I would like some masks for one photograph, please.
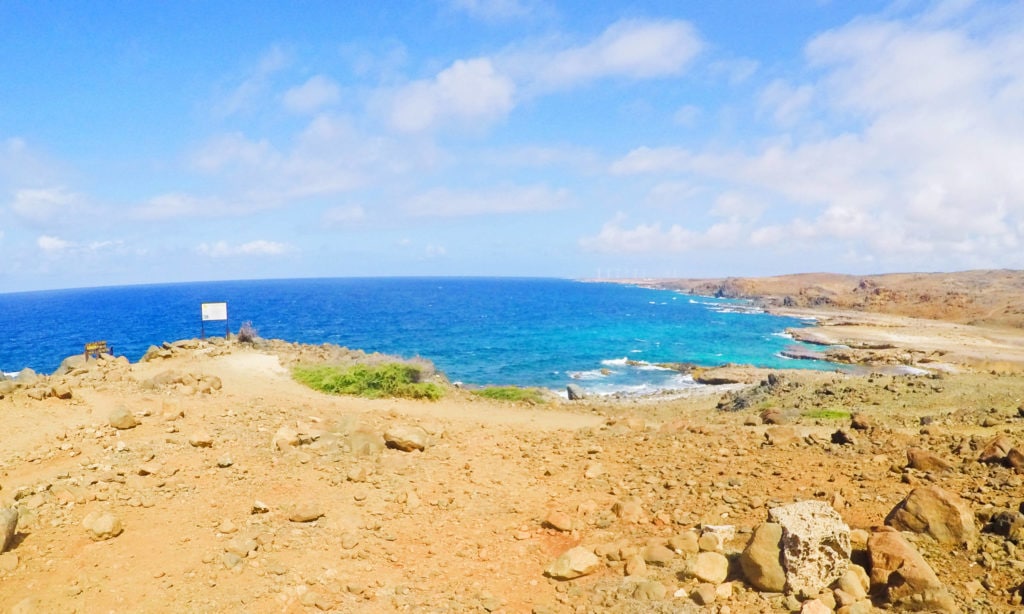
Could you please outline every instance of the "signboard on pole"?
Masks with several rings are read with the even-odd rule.
[[[227,302],[205,302],[201,304],[201,326],[202,338],[205,339],[205,323],[209,321],[224,321],[226,329],[225,338],[230,337],[230,332],[228,323],[227,306]]]

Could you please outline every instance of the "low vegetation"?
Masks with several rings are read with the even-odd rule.
[[[525,402],[533,404],[542,404],[546,402],[546,396],[543,390],[536,388],[524,388],[512,386],[494,386],[471,391],[478,396],[493,400],[513,402]]]
[[[327,365],[305,366],[298,366],[293,369],[293,377],[298,381],[316,390],[330,394],[358,396],[366,398],[382,398],[395,397],[436,400],[443,396],[443,389],[435,383],[422,381],[422,372],[417,366],[395,362],[372,365],[356,365],[344,367]]]
[[[810,411],[803,414],[804,417],[812,419],[829,420],[849,420],[852,412],[844,410],[820,409]]]

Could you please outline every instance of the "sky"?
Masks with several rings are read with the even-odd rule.
[[[1024,4],[1018,1],[732,0],[435,0],[371,2],[182,1],[178,2],[4,0],[0,5],[0,291],[229,279],[372,276],[719,277],[826,271],[848,274],[1024,267]]]

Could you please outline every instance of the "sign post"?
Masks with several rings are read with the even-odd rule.
[[[225,338],[230,338],[230,331],[228,322],[227,307],[227,302],[205,302],[201,304],[201,327],[202,339],[206,339],[205,332],[205,323],[208,321],[225,321]]]

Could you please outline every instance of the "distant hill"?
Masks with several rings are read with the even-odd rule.
[[[859,276],[823,273],[812,273],[760,278],[687,279],[643,280],[641,285],[678,290],[692,294],[723,297],[756,299],[767,306],[847,309],[933,319],[980,325],[1024,328],[1024,270],[980,270],[950,273],[903,273]]]

